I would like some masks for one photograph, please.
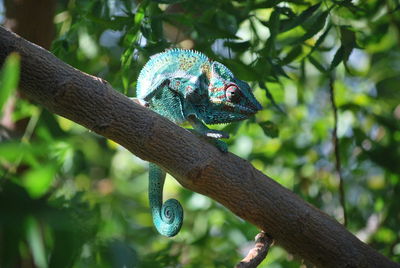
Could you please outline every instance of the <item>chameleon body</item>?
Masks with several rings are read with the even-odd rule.
[[[141,71],[137,83],[137,96],[139,103],[151,109],[178,124],[188,121],[197,133],[208,138],[223,152],[227,152],[227,144],[217,139],[230,137],[229,135],[221,131],[209,129],[205,124],[227,123],[245,119],[253,115],[263,108],[254,97],[248,84],[241,80],[237,79],[229,69],[219,62],[213,61],[200,52],[189,50],[174,49],[152,56]],[[180,230],[183,219],[183,211],[179,202],[174,199],[169,199],[162,205],[162,198],[163,186],[166,174],[161,168],[154,164],[150,163],[149,172],[149,197],[153,220],[156,229],[162,234],[169,237],[176,235]]]

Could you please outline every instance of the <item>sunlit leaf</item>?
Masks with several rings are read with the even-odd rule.
[[[238,29],[238,26],[236,17],[226,12],[219,12],[216,14],[216,18],[217,26],[221,29],[229,31],[232,35],[235,35]]]
[[[309,7],[309,8],[304,11],[299,15],[293,18],[282,21],[280,31],[283,32],[287,31],[302,24],[306,20],[310,18],[314,13],[320,7],[321,3],[319,3]]]
[[[250,48],[251,44],[249,41],[235,42],[225,41],[224,44],[225,46],[230,48],[231,49],[236,52],[244,52]]]
[[[274,71],[274,73],[285,77],[290,79],[289,75],[286,72],[283,68],[280,63],[275,63],[274,61],[270,61],[270,63]]]
[[[355,47],[356,45],[356,37],[355,32],[346,27],[342,26],[344,27],[340,27],[340,32],[342,46],[343,45],[347,47]]]
[[[348,60],[354,48],[357,47],[356,41],[356,37],[355,32],[351,30],[347,27],[340,27],[341,41],[344,51],[343,52],[343,61],[345,64]]]
[[[32,253],[34,262],[37,268],[44,268],[48,267],[46,258],[45,249],[43,238],[43,235],[41,231],[40,226],[35,218],[31,217],[29,217],[26,222],[27,228],[27,240],[30,246]]]
[[[359,11],[363,11],[363,8],[354,4],[352,0],[333,0],[334,3],[340,6],[348,8],[350,11],[355,12]]]
[[[248,66],[240,62],[232,60],[226,60],[226,63],[233,72],[240,74],[239,77],[244,80],[249,81],[256,81],[259,77],[258,71],[253,68],[255,67],[249,66]]]
[[[400,84],[400,76],[395,76],[397,77],[389,77],[386,79],[379,81],[376,85],[377,91],[379,98],[383,98],[387,100],[391,100],[395,102],[399,103],[398,101],[400,98],[400,91],[396,89]]]
[[[56,171],[55,166],[50,164],[44,165],[30,170],[24,174],[23,183],[25,187],[29,193],[32,197],[37,198],[41,196],[47,192],[54,178]]]
[[[173,4],[188,1],[186,0],[152,0],[155,2],[165,4]]]
[[[333,70],[335,68],[344,60],[345,56],[345,50],[344,46],[340,46],[338,50],[336,52],[332,61],[330,65],[330,70]],[[311,60],[311,57],[310,58]]]
[[[304,35],[296,39],[291,42],[293,44],[297,44],[305,41],[309,39],[315,35],[324,28],[326,21],[327,18],[329,14],[329,12],[328,10],[321,13],[314,15],[315,17],[312,22],[311,25],[312,25]]]
[[[263,50],[263,54],[270,56],[272,55],[275,47],[275,39],[279,32],[280,22],[280,12],[276,10],[274,11],[273,11],[269,19],[268,23],[264,24],[269,28],[270,32],[270,35],[267,41]]]
[[[265,91],[266,97],[270,100],[272,105],[279,111],[284,114],[286,113],[282,110],[282,109],[276,102],[273,96],[270,91],[265,84],[266,83],[259,82],[259,87]]]
[[[7,58],[1,71],[0,78],[0,113],[9,96],[16,90],[19,81],[20,65],[20,56],[15,53],[11,53]]]
[[[261,1],[255,4],[254,3],[252,7],[256,9],[259,8],[271,8],[276,6],[280,3],[285,1],[282,0],[268,0],[264,1]]]
[[[329,32],[332,27],[332,24],[329,24],[326,28],[325,30],[317,40],[313,47],[312,46],[312,50],[308,53],[311,54],[314,50],[318,49],[325,39]]]
[[[302,54],[303,50],[301,45],[299,45],[294,47],[289,51],[289,52],[282,60],[282,64],[286,64],[285,65],[290,63],[294,60],[299,56]]]
[[[311,64],[316,68],[322,73],[325,73],[326,71],[325,67],[323,67],[321,63],[317,61],[314,57],[310,56],[308,58]]]

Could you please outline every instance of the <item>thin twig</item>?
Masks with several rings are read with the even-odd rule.
[[[329,79],[330,98],[334,117],[334,126],[332,134],[332,141],[334,149],[336,169],[339,179],[339,197],[343,212],[343,217],[344,221],[342,225],[347,226],[347,217],[346,210],[345,197],[344,182],[341,170],[341,164],[340,151],[339,142],[337,134],[338,116],[337,112],[337,108],[335,100],[334,83],[334,78],[332,74]]]
[[[273,242],[273,239],[263,231],[261,231],[255,238],[255,247],[250,250],[245,258],[241,260],[241,262],[234,267],[236,268],[254,268],[258,266],[266,257],[269,249]]]

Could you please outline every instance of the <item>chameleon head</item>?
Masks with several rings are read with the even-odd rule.
[[[226,123],[245,119],[253,115],[263,107],[261,105],[256,99],[253,94],[249,85],[245,82],[236,78],[228,68],[222,64],[214,61],[211,65],[211,70],[210,79],[208,87],[209,103],[208,112],[205,114],[211,114],[212,116],[206,116],[203,118],[204,122],[209,124],[222,123]]]

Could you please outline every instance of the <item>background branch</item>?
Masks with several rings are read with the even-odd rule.
[[[255,246],[250,250],[246,256],[235,268],[252,268],[256,267],[264,260],[268,253],[269,249],[273,242],[273,239],[266,234],[265,232],[261,231],[255,238]]]
[[[343,212],[343,226],[347,226],[348,219],[347,221],[346,205],[345,192],[344,185],[344,180],[342,175],[341,166],[340,149],[339,142],[337,134],[338,118],[337,108],[335,100],[334,83],[334,78],[332,73],[329,79],[329,83],[330,97],[331,103],[334,119],[334,127],[332,133],[332,142],[334,151],[335,163],[335,167],[339,180],[339,198],[340,202]]]
[[[45,50],[0,27],[0,65],[11,51],[19,52],[22,58],[20,88],[27,97],[50,110],[86,127],[91,130],[120,144],[142,159],[158,164],[171,174],[185,187],[193,191],[209,196],[224,205],[237,215],[260,228],[273,237],[276,242],[290,252],[303,258],[320,267],[400,267],[359,240],[336,221],[321,211],[303,201],[297,196],[257,170],[246,161],[232,154],[223,154],[211,145],[155,113],[136,104],[115,90],[104,80],[85,74],[64,63]]]

